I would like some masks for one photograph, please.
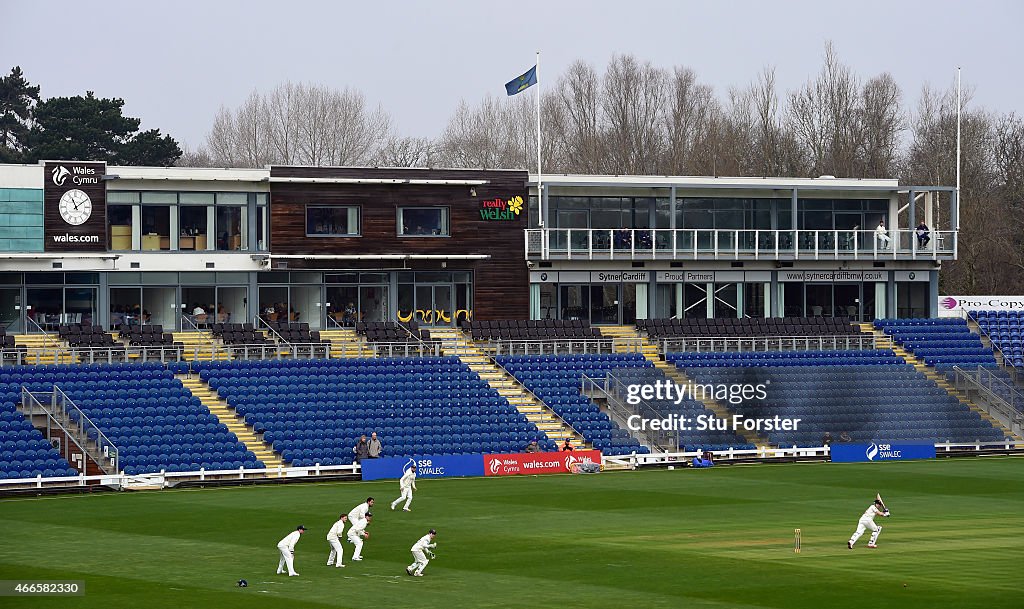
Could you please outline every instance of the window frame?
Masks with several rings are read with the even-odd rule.
[[[362,206],[347,204],[342,205],[326,204],[313,204],[307,203],[304,208],[304,232],[306,237],[311,238],[350,238],[362,236]],[[309,211],[312,209],[346,209],[344,210],[356,209],[356,231],[348,233],[309,233]]]
[[[450,206],[444,205],[416,205],[414,206],[398,206],[396,209],[396,235],[400,238],[428,238],[432,239],[441,238],[451,238],[451,219]],[[404,234],[403,218],[405,210],[437,210],[442,212],[441,222],[442,228],[445,232],[438,234]]]

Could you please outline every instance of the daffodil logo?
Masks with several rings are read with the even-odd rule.
[[[515,196],[509,200],[509,208],[514,214],[518,216],[521,212],[523,208],[523,199],[519,196]]]

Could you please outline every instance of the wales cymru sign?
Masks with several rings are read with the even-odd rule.
[[[515,196],[509,199],[505,199],[497,198],[485,200],[481,202],[480,216],[481,220],[494,221],[513,221],[517,219],[523,210],[523,198],[520,196]]]

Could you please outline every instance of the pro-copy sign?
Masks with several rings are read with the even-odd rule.
[[[363,480],[373,480],[385,478],[401,478],[408,469],[415,464],[417,468],[417,478],[427,478],[473,476],[484,476],[483,455],[437,455],[406,457],[386,457],[374,459],[364,459],[361,463]]]
[[[935,458],[936,454],[935,446],[931,443],[873,443],[867,444],[859,444],[833,443],[830,447],[832,462],[877,462]]]
[[[572,471],[572,466],[577,463],[601,463],[601,452],[597,450],[578,450],[569,452],[549,452],[510,454],[494,454],[484,455],[484,463],[485,475],[490,476],[536,474],[567,473]]]
[[[86,251],[107,251],[106,211],[106,187],[104,181],[106,162],[55,161],[44,163],[44,217],[45,251],[71,252]]]

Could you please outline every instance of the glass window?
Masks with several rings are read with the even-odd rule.
[[[449,236],[448,207],[399,207],[398,212],[398,234],[402,236],[424,236],[428,237],[441,236]]]
[[[177,192],[142,192],[142,203],[147,204],[173,204],[177,203]]]
[[[359,208],[352,206],[306,206],[306,236],[359,236]]]
[[[65,273],[65,283],[70,284],[99,284],[99,273],[83,272],[85,273]]]
[[[217,205],[246,205],[248,202],[248,197],[247,193],[217,193],[216,198]]]
[[[257,193],[255,196],[256,204],[262,206],[268,204],[268,193]]]
[[[623,226],[632,226],[632,228],[651,228],[650,221],[650,210],[654,203],[654,199],[641,198],[633,199],[633,213],[632,224]]]
[[[183,205],[178,208],[179,218],[179,250],[208,250],[209,239],[208,222],[208,206],[193,206]]]
[[[162,205],[143,205],[141,211],[142,225],[141,250],[170,250],[170,206]]]
[[[624,217],[621,199],[608,197],[591,199],[592,205],[590,215],[590,228],[607,229],[614,228],[629,227],[628,223],[623,223]]]
[[[260,251],[267,251],[268,247],[267,245],[266,236],[268,233],[267,227],[268,219],[268,208],[265,206],[261,206],[257,208],[257,249]]]
[[[140,193],[136,192],[107,191],[107,204],[120,203],[136,204],[140,202]]]
[[[226,206],[217,206],[216,211],[216,249],[220,251],[237,251],[247,249],[245,241],[246,233],[246,218],[242,207]]]
[[[200,204],[213,205],[215,202],[213,193],[182,192],[179,196],[180,203],[185,204]]]
[[[108,247],[112,250],[132,250],[132,205],[118,205],[112,204],[107,206],[108,230]]]

